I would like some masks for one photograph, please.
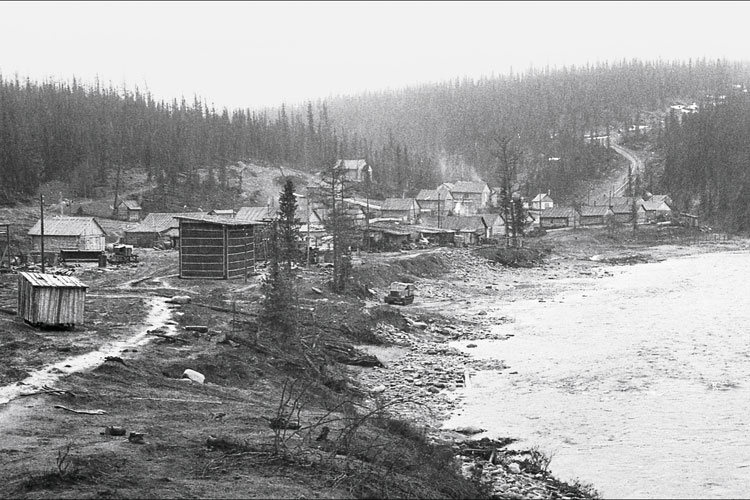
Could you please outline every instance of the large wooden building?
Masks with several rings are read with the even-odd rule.
[[[78,324],[83,323],[85,298],[88,286],[76,278],[68,276],[60,276],[48,274],[20,272],[18,279],[18,290],[17,313],[24,321],[35,326],[61,328],[71,328]]]
[[[62,249],[85,251],[105,251],[105,244],[106,232],[94,218],[88,217],[62,217],[44,218],[44,244],[45,252],[58,252]],[[41,219],[28,232],[32,240],[33,251],[37,252],[41,251],[41,242],[42,236]]]
[[[178,217],[180,238],[179,253],[179,278],[206,279],[227,279],[243,277],[254,270],[255,263],[265,259],[266,224],[259,221],[245,221],[220,217],[206,217],[200,218]]]

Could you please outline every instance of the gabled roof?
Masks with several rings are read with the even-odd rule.
[[[484,220],[485,224],[489,227],[493,226],[496,224],[503,223],[504,225],[504,220],[501,214],[493,213],[488,214],[482,214],[481,216]]]
[[[246,221],[261,221],[274,219],[276,217],[276,213],[268,206],[260,206],[256,207],[241,207],[235,215],[235,219]]]
[[[610,211],[608,206],[581,206],[580,211],[581,216],[600,216],[598,217],[604,216]]]
[[[129,210],[140,210],[142,209],[138,202],[135,200],[120,200],[118,204],[119,207],[119,205],[123,205]]]
[[[100,231],[103,236],[107,234],[100,224],[93,217],[57,217],[53,218],[44,218],[44,236],[78,236],[84,234],[92,225]],[[41,236],[41,219],[29,230],[28,235],[33,236]]]
[[[488,185],[483,182],[479,182],[457,181],[451,190],[452,192],[463,193],[474,193],[476,194],[484,192],[485,189],[489,189]]]
[[[546,193],[541,193],[537,195],[532,199],[531,203],[549,202],[553,202],[553,199]]]
[[[656,202],[663,202],[669,204],[671,201],[671,197],[668,195],[652,195],[649,201]]]
[[[481,215],[475,215],[473,216],[448,216],[439,218],[436,216],[426,216],[422,217],[423,225],[430,227],[438,227],[438,222],[441,229],[446,229],[453,230],[457,232],[484,232],[486,225]]]
[[[617,206],[618,205],[632,205],[634,198],[632,197],[607,197],[603,197],[601,202],[597,202],[596,204]],[[643,203],[644,200],[640,197],[636,197],[635,200],[636,204]]]
[[[383,202],[380,200],[352,198],[344,198],[344,202],[351,205],[356,205],[361,207],[365,210],[380,210]]]
[[[575,209],[572,207],[551,207],[553,208],[548,208],[540,212],[540,218],[566,218],[575,217],[576,213]]]
[[[335,168],[340,168],[344,170],[359,171],[369,166],[365,159],[346,159],[344,160],[338,160],[335,165]]]
[[[415,199],[419,201],[444,201],[450,199],[452,200],[452,196],[449,191],[443,195],[436,189],[432,190],[422,189],[424,190],[420,190]]]
[[[419,205],[414,198],[389,198],[385,199],[381,208],[384,211],[409,211],[413,209],[415,204]]]
[[[668,204],[664,201],[658,201],[648,200],[650,201],[643,202],[642,205],[646,211],[672,211]]]
[[[150,213],[135,227],[125,232],[132,233],[150,233],[155,232],[160,233],[169,229],[179,227],[179,221],[175,218],[179,216],[194,217],[198,217],[207,215],[203,212],[188,212],[186,213]]]
[[[611,207],[613,212],[616,214],[628,214],[632,213],[632,204],[620,204],[618,205],[614,205]],[[644,202],[637,204],[636,210],[643,208]]]

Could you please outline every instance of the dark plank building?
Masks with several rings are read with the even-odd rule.
[[[200,218],[178,217],[180,238],[179,253],[179,278],[208,279],[228,279],[242,277],[254,270],[255,263],[265,259],[266,224],[259,221],[245,221],[220,217],[206,217]]]
[[[18,291],[17,314],[26,322],[35,326],[62,328],[70,328],[83,323],[85,298],[88,286],[76,278],[68,276],[60,276],[48,274],[21,272],[18,278]]]

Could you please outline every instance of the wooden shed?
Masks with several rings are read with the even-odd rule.
[[[17,315],[30,324],[36,326],[62,328],[71,328],[84,322],[84,306],[87,286],[75,277],[25,272],[20,272],[18,279],[18,292]]]
[[[241,277],[254,270],[255,263],[265,259],[264,247],[266,240],[265,223],[257,221],[244,221],[222,217],[207,217],[201,218],[178,217],[180,238],[179,255],[179,278],[226,279]]]

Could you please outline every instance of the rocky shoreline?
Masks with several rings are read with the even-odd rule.
[[[500,441],[474,440],[484,429],[470,427],[447,429],[442,425],[454,411],[460,411],[464,391],[476,371],[493,370],[512,376],[514,368],[499,360],[479,360],[451,346],[455,342],[465,342],[464,348],[475,347],[472,341],[480,339],[504,340],[513,334],[494,334],[493,326],[515,321],[499,314],[500,303],[517,300],[537,300],[541,303],[571,286],[594,287],[597,280],[613,276],[618,266],[657,261],[699,253],[748,249],[745,241],[735,245],[649,248],[647,253],[610,254],[605,257],[586,259],[558,256],[542,267],[531,269],[510,269],[491,265],[484,259],[464,250],[450,250],[451,270],[440,279],[417,279],[418,299],[412,306],[397,308],[408,327],[401,329],[385,323],[379,324],[375,334],[388,346],[358,346],[383,361],[384,368],[358,371],[357,380],[376,398],[386,401],[401,400],[399,416],[423,425],[430,440],[452,444],[463,462],[462,469],[465,476],[481,478],[491,489],[492,495],[497,498],[598,498],[595,485],[563,483],[548,473],[549,458],[538,450],[510,450],[505,447],[515,440],[511,437]],[[549,280],[555,280],[555,286],[548,286]]]
[[[453,342],[465,342],[468,349],[476,346],[471,342],[478,339],[505,340],[512,334],[494,335],[491,327],[513,321],[482,309],[482,303],[461,306],[461,283],[492,282],[466,296],[473,304],[471,296],[482,295],[484,299],[493,301],[503,295],[503,285],[519,273],[488,265],[487,261],[464,251],[455,251],[451,253],[453,268],[445,277],[435,280],[427,279],[416,282],[421,298],[428,306],[397,308],[408,326],[402,330],[387,323],[379,323],[375,333],[387,347],[366,345],[357,347],[379,358],[384,367],[357,371],[356,379],[377,400],[402,403],[392,407],[404,418],[421,425],[432,442],[452,445],[462,461],[462,472],[467,477],[481,478],[495,498],[594,498],[598,496],[591,486],[564,483],[551,476],[546,469],[549,459],[537,450],[510,450],[505,447],[515,439],[494,440],[473,438],[484,431],[473,426],[445,429],[443,424],[452,413],[460,409],[464,391],[475,372],[491,370],[513,375],[513,370],[501,360],[478,359],[449,345]],[[441,302],[449,302],[454,308],[441,306]]]

